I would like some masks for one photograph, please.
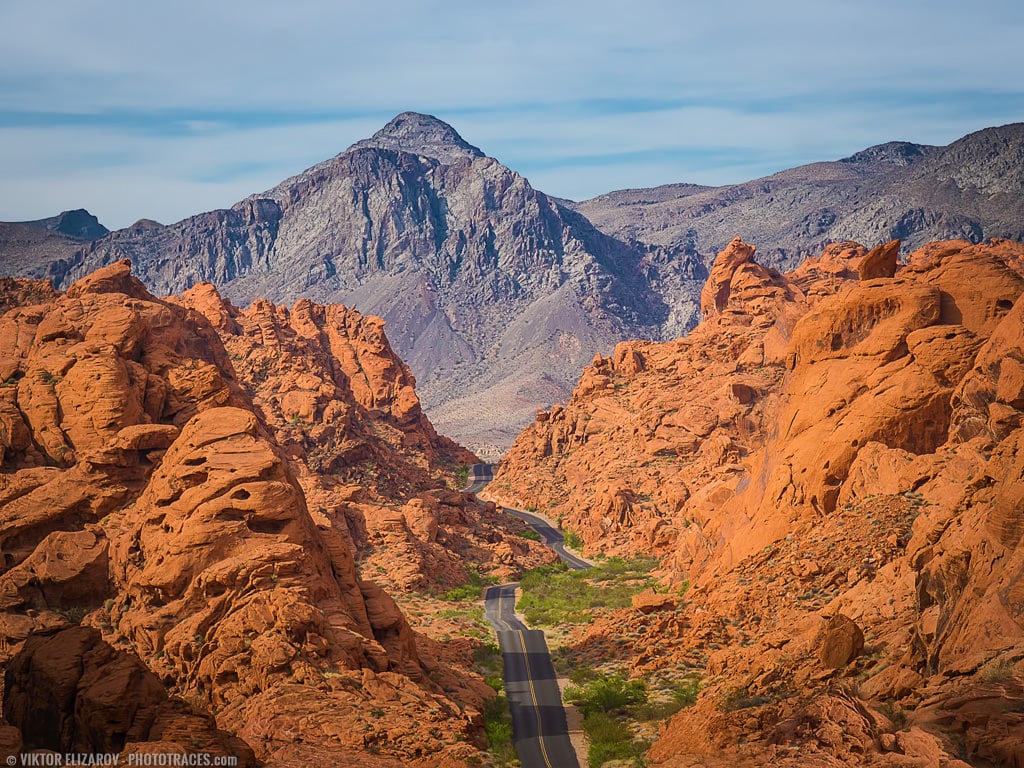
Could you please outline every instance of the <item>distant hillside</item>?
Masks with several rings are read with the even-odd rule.
[[[42,276],[48,274],[51,264],[55,261],[72,257],[85,241],[95,240],[109,233],[108,229],[98,222],[97,218],[84,209],[63,212],[56,216],[40,220],[25,222],[0,222],[0,270],[5,274],[24,276]]]
[[[989,236],[1024,239],[1024,124],[1012,124],[971,134],[946,147],[931,147],[896,141],[872,147],[839,161],[810,164],[742,184],[713,188],[685,185],[615,191],[575,205],[576,209],[603,231],[620,239],[681,251],[698,250],[708,261],[737,235],[758,244],[758,259],[763,263],[791,270],[807,257],[818,254],[830,242],[854,240],[870,246],[893,239],[902,239],[905,253],[933,240],[962,237],[976,243]]]

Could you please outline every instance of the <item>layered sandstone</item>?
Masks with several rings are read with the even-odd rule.
[[[359,513],[359,504],[401,512],[408,536],[392,546],[424,541],[429,553],[467,526],[478,525],[474,563],[508,571],[542,558],[527,545],[509,554],[512,524],[494,522],[493,509],[445,488],[471,455],[436,434],[420,410],[409,371],[391,352],[379,321],[339,308],[301,304],[289,311],[261,303],[242,313],[206,289],[175,301],[156,299],[121,261],[82,279],[61,295],[42,284],[15,283],[3,297],[10,309],[0,317],[0,656],[5,667],[3,749],[120,752],[144,750],[235,754],[242,765],[306,765],[330,758],[368,766],[461,764],[478,756],[479,711],[489,689],[467,671],[468,658],[442,661],[412,629],[393,599],[357,565],[354,539],[376,535]],[[465,581],[470,560],[450,565],[449,581]]]
[[[698,704],[675,717],[649,754],[656,765],[689,766],[724,760],[752,765],[959,765],[961,756],[977,764],[1014,765],[1024,759],[1019,663],[1024,656],[1024,614],[1016,594],[1020,580],[1021,430],[1024,309],[1023,246],[1009,241],[932,243],[894,266],[895,243],[868,252],[855,244],[837,244],[785,276],[756,265],[751,247],[735,240],[717,259],[701,299],[705,320],[688,338],[663,344],[632,342],[586,369],[569,404],[541,414],[513,447],[494,483],[495,494],[549,511],[582,536],[588,552],[651,552],[662,556],[666,579],[693,584],[680,611],[616,616],[587,629],[579,647],[592,650],[626,633],[636,674],[679,667],[705,676]]]
[[[302,299],[289,309],[261,300],[242,310],[222,298],[213,285],[204,283],[183,294],[179,302],[203,314],[216,327],[236,374],[294,467],[312,516],[331,552],[353,551],[382,583],[399,590],[435,591],[466,582],[470,565],[501,579],[523,567],[550,559],[548,551],[516,535],[522,526],[452,489],[459,485],[458,471],[478,461],[473,454],[438,434],[422,410],[410,369],[392,350],[381,319],[338,305],[322,305]]]

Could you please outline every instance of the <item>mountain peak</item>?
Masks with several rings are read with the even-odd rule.
[[[366,148],[377,148],[407,152],[436,159],[443,163],[450,163],[463,158],[473,159],[485,156],[481,150],[465,141],[453,127],[433,116],[414,112],[403,112],[391,120],[380,130],[371,137],[357,142],[350,147],[348,151]]]

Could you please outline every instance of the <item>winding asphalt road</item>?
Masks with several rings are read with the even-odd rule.
[[[523,768],[580,768],[569,734],[556,676],[543,631],[530,629],[515,616],[515,593],[518,583],[489,587],[485,595],[485,616],[496,632],[503,655],[505,688],[511,711],[515,746]],[[570,567],[577,570],[589,567],[587,562],[565,551],[561,533],[537,516],[520,510],[505,509],[525,520]],[[493,477],[490,465],[473,465],[466,490],[476,492],[482,489]]]

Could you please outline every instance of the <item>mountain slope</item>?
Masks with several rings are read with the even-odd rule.
[[[87,244],[27,256],[15,247],[0,249],[4,270],[13,275],[51,278],[61,287],[101,266],[129,257],[143,280],[158,294],[179,293],[208,280],[239,306],[263,297],[282,305],[306,298],[323,303],[343,303],[384,318],[394,347],[413,370],[426,411],[441,431],[491,457],[505,448],[538,407],[567,399],[579,367],[625,338],[676,338],[692,328],[699,316],[699,294],[714,254],[737,235],[761,243],[760,259],[768,266],[790,269],[831,242],[850,239],[870,245],[901,237],[909,249],[930,238],[961,237],[977,242],[989,236],[1024,236],[1024,124],[987,129],[942,148],[894,142],[867,149],[841,161],[808,165],[748,183],[718,189],[678,183],[655,189],[614,192],[579,204],[552,198],[460,137],[452,127],[428,115],[403,112],[373,136],[265,192],[227,209],[200,214],[167,227],[146,220]]]
[[[99,239],[110,232],[94,216],[84,209],[65,211],[54,217],[28,222],[0,222],[0,268],[7,274],[16,274],[28,277],[37,277],[47,274],[52,263],[61,259],[70,258],[81,248],[84,242]]]
[[[661,730],[648,756],[652,765],[834,766],[968,765],[1015,765],[1024,753],[1024,603],[1021,599],[1024,513],[1024,244],[1001,240],[979,245],[957,240],[926,245],[897,267],[898,241],[868,251],[855,243],[837,244],[784,275],[755,262],[754,248],[736,239],[718,257],[701,297],[705,320],[686,338],[664,343],[626,342],[584,370],[570,403],[543,413],[517,440],[487,491],[510,503],[539,508],[579,534],[589,554],[657,554],[667,582],[692,585],[680,610],[645,616],[643,611],[620,611],[578,631],[565,651],[576,658],[604,647],[635,676],[697,674],[703,678],[699,698]]]
[[[49,272],[59,285],[121,258],[130,258],[155,293],[180,293],[200,281],[214,282],[226,296],[243,305],[263,296],[279,303],[302,299],[350,305],[385,318],[392,343],[417,374],[419,391],[439,428],[473,446],[504,445],[541,403],[567,396],[576,370],[595,353],[625,336],[655,337],[670,311],[649,283],[656,266],[641,263],[645,254],[597,231],[582,217],[532,188],[525,179],[463,141],[450,127],[431,117],[406,113],[397,117],[370,139],[229,210],[206,213],[170,226],[138,225],[111,235],[54,264]],[[692,320],[696,304],[684,301],[672,309],[683,324]],[[699,267],[658,266],[665,275],[683,275]]]
[[[901,238],[905,249],[912,250],[929,241],[961,237],[977,242],[986,237],[1023,238],[1024,228],[1024,124],[1013,124],[975,132],[943,148],[894,141],[873,147],[839,161],[814,163],[741,184],[716,188],[682,185],[612,192],[574,206],[602,230],[618,238],[672,249],[695,248],[710,259],[738,235],[759,244],[760,261],[768,265],[792,270],[805,258],[818,254],[830,242],[852,240],[870,245]]]

